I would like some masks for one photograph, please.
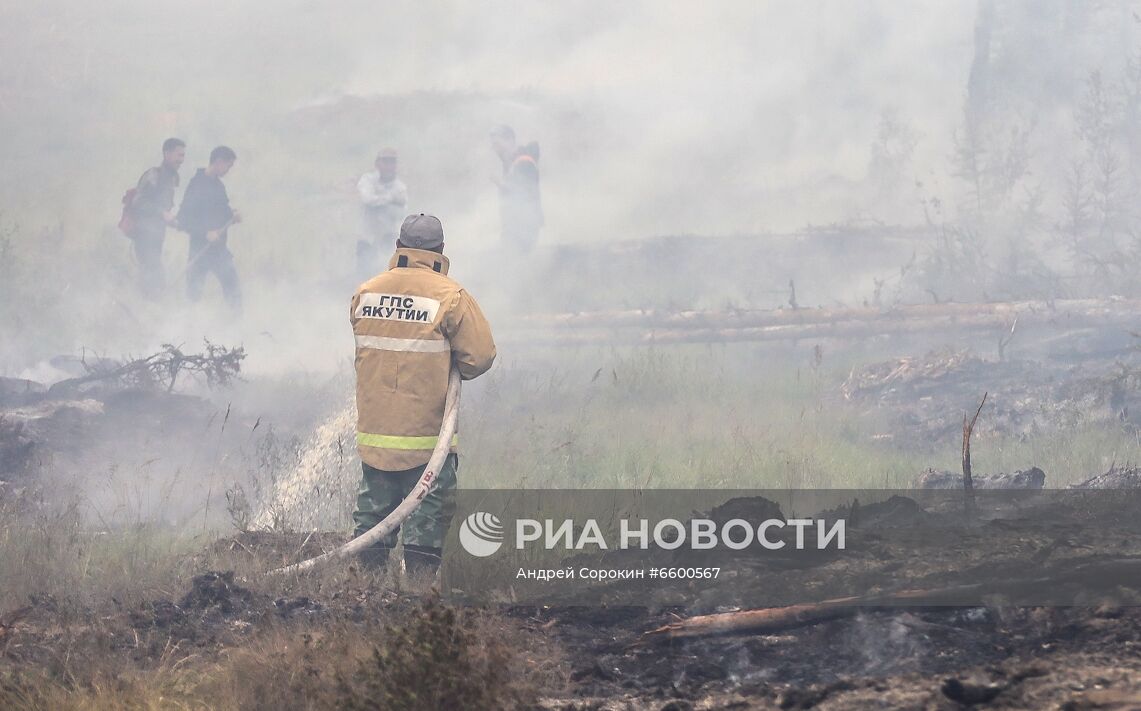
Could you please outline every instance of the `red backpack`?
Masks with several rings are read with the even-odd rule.
[[[122,199],[122,211],[118,226],[119,230],[128,237],[133,237],[133,233],[135,226],[135,218],[133,214],[133,204],[137,195],[138,191],[137,187],[132,187],[125,192]]]

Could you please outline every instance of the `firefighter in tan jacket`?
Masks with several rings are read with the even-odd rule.
[[[464,380],[474,379],[489,369],[497,355],[490,328],[476,301],[458,284],[447,276],[450,261],[443,254],[443,233],[440,221],[431,215],[413,215],[404,219],[389,269],[361,285],[352,300],[350,315],[356,342],[357,407],[358,411],[357,443],[364,471],[354,514],[355,536],[361,535],[386,517],[408,494],[421,475],[437,442],[443,415],[450,368],[455,365]],[[454,513],[458,434],[434,489],[402,527],[406,570],[434,572],[439,566],[444,539]],[[362,560],[383,567],[396,542],[396,533],[367,551]]]

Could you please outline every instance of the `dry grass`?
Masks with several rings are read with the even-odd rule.
[[[316,617],[285,618],[268,610],[245,618],[240,614],[220,616],[216,610],[190,616],[175,625],[146,627],[136,617],[107,609],[65,613],[40,608],[0,640],[0,709],[382,709],[432,710],[441,708],[508,709],[529,707],[542,689],[560,688],[566,679],[557,651],[538,646],[518,625],[486,610],[452,608],[430,593],[417,602],[411,597],[390,595],[356,604],[325,598],[326,605]],[[383,588],[373,580],[357,590]]]
[[[0,509],[0,709],[132,709],[513,708],[565,686],[566,671],[559,650],[543,647],[517,622],[488,611],[448,608],[390,573],[373,574],[347,564],[296,577],[267,577],[264,571],[301,557],[306,541],[300,534],[273,551],[214,545],[221,532],[203,526],[204,515],[181,527],[159,526],[140,502],[120,519],[142,522],[93,532],[80,506],[45,499]],[[529,370],[506,363],[465,394],[463,486],[586,488],[770,488],[902,486],[926,466],[957,467],[959,440],[920,450],[871,439],[883,423],[842,404],[837,392],[852,363],[813,360],[807,349],[773,358],[767,350],[743,345],[716,350],[693,348],[567,354]],[[1137,435],[1104,427],[1068,429],[1063,437],[977,439],[973,452],[979,472],[1041,465],[1054,483],[1103,470],[1102,459],[1141,460]],[[178,605],[196,575],[212,570],[234,571],[236,583],[251,592],[251,602],[234,615],[207,606],[186,611],[172,622],[157,620],[165,602]],[[294,448],[265,429],[248,438],[250,477],[270,479],[288,469]],[[312,613],[285,617],[273,601],[318,601]],[[8,614],[31,603],[33,610],[24,620],[10,621]]]

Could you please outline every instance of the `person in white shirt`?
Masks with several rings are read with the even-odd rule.
[[[375,170],[362,175],[357,185],[363,211],[363,226],[364,238],[357,243],[358,270],[362,279],[370,278],[380,272],[383,266],[380,262],[381,255],[386,255],[394,248],[400,225],[406,213],[407,197],[407,187],[397,176],[397,152],[391,148],[384,148],[378,154],[375,161]]]

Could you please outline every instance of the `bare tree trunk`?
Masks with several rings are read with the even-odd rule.
[[[964,492],[965,511],[968,517],[972,517],[975,512],[975,502],[970,449],[970,440],[975,425],[987,398],[988,393],[985,393],[973,418],[968,422],[966,414],[964,414],[963,423],[962,458],[962,465]]]

